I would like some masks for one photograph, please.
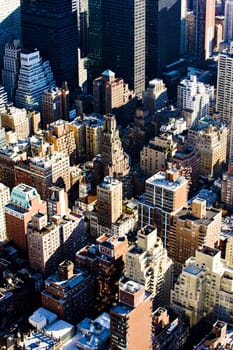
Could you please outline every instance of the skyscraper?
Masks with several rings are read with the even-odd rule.
[[[21,15],[20,0],[2,0],[1,2],[0,21],[0,65],[1,65],[4,52],[4,48],[6,43],[13,41],[15,39],[21,39]]]
[[[20,52],[20,59],[21,67],[20,69],[16,92],[15,103],[17,107],[25,108],[32,110],[40,110],[41,108],[42,93],[46,90],[55,86],[55,83],[53,79],[53,75],[48,61],[43,62],[39,52],[36,48],[33,52]]]
[[[113,0],[99,0],[101,1],[91,2],[90,7],[90,55],[101,69],[97,66],[98,77],[103,69],[108,68],[115,72],[117,76],[121,77],[129,83],[129,87],[134,89],[136,94],[141,94],[145,87],[145,15],[146,7],[145,0],[135,0],[125,1],[121,0],[117,1]],[[101,12],[97,17],[97,11]]]
[[[14,40],[12,45],[8,43],[6,44],[4,54],[4,60],[2,72],[2,81],[5,88],[7,92],[9,101],[13,102],[14,104],[15,100],[15,97],[18,77],[20,66],[20,54],[21,50],[20,43],[18,40]]]
[[[181,19],[181,1],[177,0],[170,0],[166,1],[162,0],[146,0],[146,77],[148,81],[157,77],[161,77],[163,68],[167,65],[180,58],[180,41]]]
[[[197,63],[203,63],[203,61],[207,59],[211,56],[213,49],[215,29],[215,4],[216,0],[193,0],[193,12],[194,10],[196,24],[195,25],[195,50],[197,57]]]
[[[76,0],[38,0],[34,1],[28,0],[22,0],[22,16],[23,38],[23,43],[25,48],[34,49],[36,46],[41,52],[42,56],[46,58],[50,61],[54,75],[58,85],[60,86],[63,81],[68,81],[69,87],[74,88],[77,84],[77,50],[79,42],[79,14],[78,1]]]
[[[227,0],[225,3],[225,13],[224,30],[224,41],[230,42],[233,38],[233,0]]]

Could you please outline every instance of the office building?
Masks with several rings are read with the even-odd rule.
[[[41,292],[41,299],[43,307],[57,314],[63,320],[71,321],[72,323],[81,321],[85,317],[89,316],[92,312],[94,304],[94,281],[90,275],[89,276],[83,273],[84,272],[75,273],[74,269],[74,265],[70,260],[65,260],[59,264],[58,271],[51,275],[45,282],[45,290]]]
[[[111,228],[112,224],[119,218],[122,213],[122,183],[118,180],[108,175],[98,187],[97,185],[97,210],[98,224],[105,227]]]
[[[224,41],[228,42],[232,41],[233,37],[233,1],[231,0],[227,0],[225,3],[225,12],[224,29]]]
[[[12,44],[8,43],[5,46],[3,62],[2,77],[2,81],[6,91],[7,91],[9,101],[15,103],[15,97],[17,85],[19,71],[20,69],[20,54],[21,50],[20,41],[18,40],[14,40]]]
[[[173,0],[166,1],[158,0],[159,1],[151,0],[147,0],[146,3],[146,80],[149,81],[157,77],[161,77],[164,67],[180,58],[180,44],[181,22],[181,1]]]
[[[5,111],[6,104],[8,103],[8,99],[7,92],[6,93],[5,89],[3,85],[0,85],[0,113],[4,111]]]
[[[53,75],[48,61],[42,61],[39,50],[35,49],[34,51],[28,52],[20,52],[20,68],[17,85],[15,101],[16,106],[20,108],[25,108],[31,110],[41,110],[42,94],[45,90],[49,89],[55,86],[55,83],[53,79]]]
[[[115,116],[111,114],[108,114],[104,116],[103,134],[101,154],[94,163],[94,173],[96,178],[100,180],[96,182],[98,183],[102,180],[103,176],[112,176],[119,180],[123,182],[123,196],[128,197],[131,190],[130,186],[129,169],[130,171],[129,163],[129,159],[128,155],[124,152],[117,127],[116,122]]]
[[[222,202],[228,210],[232,211],[233,201],[233,165],[232,163],[228,165],[228,171],[223,173],[222,177],[221,186],[221,200]]]
[[[64,188],[68,193],[70,189],[69,157],[61,153],[57,152],[53,152],[51,155],[47,155],[42,157],[37,157],[31,158],[30,162],[24,161],[20,163],[15,166],[15,178],[17,184],[24,183],[28,185],[33,185],[37,190],[43,200],[47,200],[49,195],[49,188],[54,185]]]
[[[171,305],[175,311],[186,315],[189,319],[191,328],[194,326],[205,317],[211,321],[218,319],[227,322],[231,322],[232,318],[231,308],[232,302],[232,293],[233,269],[225,263],[225,261],[221,259],[221,252],[217,249],[216,249],[205,246],[196,251],[195,257],[192,257],[187,260],[179,277],[171,293]]]
[[[181,81],[177,88],[177,107],[182,110],[182,115],[185,119],[187,124],[187,129],[197,124],[200,119],[209,115],[209,110],[210,100],[214,98],[214,86],[210,86],[206,84],[197,81],[197,77],[195,75],[191,75],[189,79],[185,79]]]
[[[27,233],[28,253],[30,266],[36,271],[41,273],[45,276],[48,276],[55,272],[59,263],[65,259],[73,259],[77,250],[81,248],[84,243],[85,237],[83,222],[83,218],[80,216],[75,216],[67,212],[67,215],[63,216],[56,215],[52,217],[51,221],[48,221],[47,215],[40,212],[37,212],[28,224]]]
[[[122,281],[120,285],[119,298],[119,303],[110,310],[110,331],[111,335],[110,342],[110,346],[112,350],[119,350],[123,348],[130,350],[151,349],[151,298],[149,293],[145,291],[145,288],[141,285],[130,280],[128,281]]]
[[[227,138],[228,132],[227,127],[220,123],[214,121],[210,119],[204,118],[198,126],[194,128],[188,130],[188,144],[196,149],[200,156],[200,175],[204,178],[209,179],[218,177],[221,173],[223,164],[226,162],[227,146]]]
[[[1,164],[0,171],[0,181],[11,189],[16,185],[14,168],[15,166],[19,161],[26,160],[27,158],[26,152],[21,153],[23,152],[16,146],[6,146],[0,149],[0,160]]]
[[[51,222],[54,215],[58,215],[62,217],[66,216],[69,212],[68,205],[68,199],[67,192],[65,192],[64,188],[53,186],[49,188],[49,196],[47,200],[48,221]]]
[[[168,97],[167,96],[167,89],[164,83],[161,79],[154,79],[150,81],[149,80],[148,87],[142,92],[143,104],[149,109],[149,113],[153,115],[156,111],[163,108],[167,102]]]
[[[63,84],[63,88],[60,88],[56,87],[49,90],[44,91],[42,95],[42,128],[45,129],[49,126],[48,125],[60,119],[67,120],[68,120],[69,112],[69,91],[67,85]]]
[[[61,119],[58,120],[50,124],[48,129],[47,132],[47,139],[50,144],[53,145],[54,151],[56,151],[64,154],[65,155],[69,156],[70,162],[71,165],[75,164],[76,160],[76,144],[75,140],[74,133],[70,128],[69,122]]]
[[[164,172],[160,171],[145,181],[145,192],[139,203],[139,214],[138,219],[140,227],[147,225],[157,226],[158,234],[161,238],[166,249],[167,248],[168,240],[168,236],[171,217],[185,206],[187,202],[187,192],[188,181],[182,176],[180,176],[178,170],[174,169],[169,169]]]
[[[1,65],[3,59],[5,44],[9,43],[16,39],[16,40],[20,40],[21,38],[22,33],[21,20],[21,4],[20,0],[3,0],[1,3],[0,26],[0,59]]]
[[[6,105],[4,111],[3,109],[1,113],[0,111],[1,123],[2,127],[4,127],[6,131],[10,130],[14,132],[17,140],[21,140],[26,138],[29,137],[30,133],[30,119],[31,121],[30,115],[25,108],[17,108],[13,106],[7,105]]]
[[[97,78],[93,81],[93,87],[94,107],[94,111],[101,114],[116,113],[117,109],[127,104],[134,96],[133,92],[128,89],[128,84],[124,82],[123,78],[116,78],[115,73],[108,69],[101,74],[101,77]]]
[[[39,211],[45,214],[47,209],[45,202],[41,200],[40,196],[35,188],[24,184],[20,184],[13,188],[11,194],[9,203],[5,206],[7,235],[9,239],[13,241],[17,247],[25,253],[27,253],[27,226],[32,216]]]
[[[182,267],[187,259],[192,256],[195,256],[195,251],[200,247],[205,245],[214,248],[219,245],[221,228],[222,216],[221,212],[213,208],[206,208],[206,200],[199,198],[195,198],[192,202],[191,208],[184,208],[177,213],[173,215],[170,225],[168,251],[169,257],[171,257],[175,264],[177,275],[177,271],[181,272]]]
[[[5,217],[5,206],[9,203],[10,199],[10,189],[2,183],[0,183],[0,242],[3,242],[7,240],[6,222]]]
[[[129,84],[129,88],[134,90],[136,95],[140,95],[145,87],[145,26],[146,4],[145,0],[134,0],[128,3],[122,0],[115,2],[114,0],[108,1],[103,0],[90,3],[90,27],[89,31],[90,35],[90,57],[96,67],[94,77],[98,76],[107,67],[117,74],[116,76],[121,77]]]
[[[95,288],[96,292],[95,301],[95,310],[98,314],[103,311],[109,309],[113,304],[113,303],[118,301],[119,285],[119,280],[123,272],[125,259],[128,248],[128,242],[125,236],[114,235],[105,233],[96,239],[96,244],[88,245],[78,251],[75,258],[77,267],[87,272],[95,282]]]
[[[77,87],[77,51],[79,44],[79,2],[76,0],[69,1],[65,0],[59,0],[45,1],[37,0],[32,2],[29,0],[22,0],[22,15],[23,43],[25,48],[31,49],[38,48],[44,58],[48,59],[51,65],[55,80],[60,87],[63,81],[67,81],[71,89]]]
[[[137,235],[137,244],[131,245],[126,255],[126,260],[125,265],[124,276],[129,279],[143,285],[146,290],[150,292],[153,299],[152,303],[153,307],[153,310],[162,305],[168,305],[170,301],[170,290],[172,285],[173,271],[173,265],[172,260],[168,258],[166,249],[164,248],[161,239],[157,235],[157,228],[148,225],[138,230]]]
[[[154,138],[150,140],[148,145],[143,147],[140,153],[140,168],[144,175],[148,177],[153,175],[158,171],[166,169],[167,165],[167,162],[171,160],[177,150],[177,143],[173,138],[172,134],[165,133],[161,133],[159,136],[155,136]]]
[[[195,17],[195,51],[194,55],[196,55],[197,63],[202,64],[206,60],[212,55],[214,45],[215,23],[215,6],[216,0],[193,0],[193,10]]]

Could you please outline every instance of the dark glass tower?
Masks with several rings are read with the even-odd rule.
[[[145,0],[94,0],[90,2],[89,14],[90,12],[90,45],[91,57],[99,70],[96,74],[100,75],[103,69],[108,68],[115,72],[117,76],[122,77],[137,94],[141,94],[145,87],[145,13],[146,9],[145,4]]]
[[[49,59],[55,79],[58,85],[61,85],[63,81],[68,81],[69,86],[72,88],[77,86],[77,49],[79,45],[79,0],[22,0],[22,14],[23,36],[23,42],[24,48],[34,49],[35,48],[39,49],[43,57]]]
[[[162,77],[162,72],[164,67],[180,58],[180,40],[181,18],[181,0],[146,0],[146,73],[147,81],[157,77]]]

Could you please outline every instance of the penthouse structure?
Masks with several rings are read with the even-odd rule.
[[[122,281],[119,293],[119,303],[110,310],[110,334],[111,332],[110,345],[112,350],[116,350],[126,348],[129,350],[150,349],[151,347],[151,298],[149,293],[145,291],[145,288],[141,285],[135,282],[128,280],[130,281]]]
[[[41,294],[42,306],[47,309],[57,314],[61,319],[74,322],[78,322],[85,317],[89,316],[92,312],[94,300],[94,281],[90,275],[88,276],[81,272],[77,273],[74,272],[74,266],[72,262],[67,259],[58,265],[58,271],[50,276],[45,282],[45,290]]]
[[[195,251],[200,247],[205,245],[214,248],[218,246],[220,239],[222,216],[221,212],[213,208],[206,208],[206,201],[203,199],[197,198],[192,201],[192,207],[182,209],[171,218],[171,222],[168,243],[168,253],[174,262],[178,271],[181,271],[183,265],[188,258],[195,255]]]
[[[186,262],[180,275],[171,293],[171,306],[178,312],[185,314],[189,319],[191,327],[195,325],[205,317],[216,320],[219,319],[229,323],[232,318],[231,311],[232,299],[233,271],[232,267],[228,266],[221,258],[221,252],[216,249],[204,246],[196,251],[195,257],[189,258]]]
[[[208,119],[206,121],[205,119],[195,128],[188,130],[188,141],[189,145],[194,146],[200,155],[200,175],[205,178],[209,179],[218,177],[221,173],[223,164],[226,162],[227,148],[227,141],[228,131],[226,126],[218,124],[218,123]]]
[[[14,242],[18,248],[27,253],[27,227],[28,223],[31,219],[32,215],[39,211],[46,214],[46,202],[42,201],[36,189],[32,187],[25,184],[20,184],[13,188],[11,194],[9,203],[5,206],[5,210],[6,226],[8,238]]]
[[[146,225],[156,225],[158,230],[158,234],[162,239],[163,243],[166,249],[168,243],[167,241],[171,216],[178,212],[187,204],[187,188],[188,182],[182,175],[181,177],[176,169],[169,169],[164,172],[159,172],[146,180],[145,185],[145,192],[142,199],[139,203],[139,214],[138,218],[140,227],[144,227]]]
[[[28,161],[22,162],[15,167],[15,178],[17,184],[24,183],[29,185],[33,184],[40,194],[43,200],[47,200],[49,193],[49,188],[54,185],[64,188],[68,192],[70,189],[69,161],[69,157],[59,152],[54,152],[48,156],[40,157],[34,157]]]
[[[166,249],[164,248],[161,239],[157,235],[157,229],[149,225],[140,229],[137,233],[137,244],[132,245],[126,255],[126,259],[124,275],[127,278],[143,285],[147,291],[151,293],[153,299],[152,303],[154,311],[159,305],[168,305],[170,298],[170,291],[172,283],[173,271],[173,265],[172,260],[168,258]]]

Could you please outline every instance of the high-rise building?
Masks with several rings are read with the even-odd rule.
[[[191,208],[185,208],[181,210],[172,217],[171,222],[168,241],[168,250],[169,258],[170,256],[179,272],[180,272],[186,260],[190,257],[195,255],[195,251],[200,247],[205,245],[214,248],[218,246],[220,239],[221,225],[222,217],[221,212],[213,208],[206,208],[206,201],[203,199],[197,198],[193,200]]]
[[[177,143],[173,138],[172,134],[165,133],[161,133],[159,136],[155,136],[154,138],[150,140],[148,145],[143,147],[140,153],[140,168],[145,176],[152,176],[157,172],[161,170],[166,168],[168,160],[170,160],[177,150]]]
[[[185,314],[189,319],[191,327],[195,325],[205,317],[206,317],[212,320],[220,319],[231,323],[232,317],[232,313],[233,271],[232,266],[227,265],[225,261],[221,259],[221,252],[217,249],[216,249],[205,246],[196,251],[195,258],[193,256],[187,260],[179,277],[171,293],[171,305],[177,312]]]
[[[90,56],[99,67],[96,72],[98,76],[105,67],[110,68],[118,76],[123,78],[129,85],[130,89],[133,89],[137,95],[141,94],[145,87],[145,23],[146,5],[145,0],[134,0],[127,2],[121,0],[117,2],[114,0],[101,0],[90,3]]]
[[[5,111],[6,105],[8,103],[8,99],[7,92],[6,93],[5,89],[3,85],[0,85],[0,113]]]
[[[0,242],[7,240],[6,222],[5,217],[5,207],[8,203],[10,199],[10,192],[9,187],[5,186],[4,184],[0,183]]]
[[[223,165],[226,161],[227,147],[227,139],[228,131],[226,127],[220,123],[216,123],[211,119],[204,118],[198,126],[194,128],[188,130],[188,144],[192,146],[197,150],[200,155],[200,175],[207,179],[216,178],[221,174]]]
[[[30,186],[23,184],[21,184],[15,187],[14,187],[11,193],[9,204],[7,204],[5,208],[6,218],[6,225],[8,238],[14,242],[18,248],[27,253],[27,226],[32,216],[39,211],[45,214],[47,210],[46,206],[46,202],[42,201],[36,189]]]
[[[174,169],[169,169],[165,172],[159,171],[154,175],[146,180],[145,185],[145,192],[142,199],[139,203],[139,215],[138,219],[140,227],[147,225],[157,226],[158,234],[162,239],[165,248],[167,248],[168,242],[168,236],[171,217],[185,206],[187,202],[187,192],[188,181],[182,176],[180,176],[178,170]]]
[[[87,275],[82,272],[76,273],[74,271],[74,265],[70,260],[65,260],[58,265],[58,272],[52,274],[45,282],[45,290],[41,294],[42,306],[47,309],[57,314],[62,319],[74,322],[78,322],[85,317],[89,316],[92,312],[94,304],[94,281],[92,277]]]
[[[6,43],[5,47],[2,74],[2,81],[6,91],[7,91],[9,101],[15,103],[15,97],[17,85],[19,71],[20,69],[20,51],[21,53],[20,41],[14,39],[13,44]]]
[[[47,200],[48,219],[50,223],[51,222],[54,215],[58,215],[61,217],[63,217],[68,214],[69,210],[68,209],[68,198],[67,194],[64,189],[64,188],[53,186],[49,188],[49,196]]]
[[[224,173],[223,173],[222,177],[221,186],[221,200],[224,204],[228,210],[231,210],[233,205],[233,165],[231,162],[228,166],[228,171]]]
[[[215,6],[216,0],[193,0],[193,9],[195,17],[195,37],[194,35],[195,43],[195,53],[197,61],[200,64],[210,57],[213,51],[214,44],[215,24]]]
[[[4,0],[1,2],[0,25],[0,60],[1,64],[2,62],[4,51],[5,44],[11,42],[15,39],[16,39],[20,40],[22,31],[21,28],[21,1],[19,0]]]
[[[20,52],[20,70],[18,79],[16,92],[15,103],[17,107],[25,108],[31,110],[41,110],[41,105],[42,93],[46,90],[51,88],[55,86],[55,83],[53,79],[53,75],[48,61],[43,62],[39,52],[36,48],[33,52]]]
[[[110,346],[112,350],[116,350],[125,349],[130,350],[151,349],[151,318],[152,314],[151,309],[151,298],[150,293],[146,292],[143,286],[135,282],[129,280],[127,281],[121,281],[120,288],[119,303],[110,310],[110,331],[111,333]]]
[[[55,151],[60,152],[64,154],[69,156],[70,159],[70,163],[73,164],[76,162],[76,144],[75,140],[74,133],[70,128],[69,122],[61,119],[59,119],[49,125],[47,138],[49,142],[49,143],[53,145]]]
[[[166,1],[160,0],[146,0],[146,79],[148,81],[157,77],[161,77],[163,69],[166,65],[170,64],[180,58],[180,43],[181,21],[181,1],[175,0],[170,0]]]
[[[228,0],[226,1],[225,2],[225,12],[224,29],[224,41],[229,42],[233,39],[233,2],[232,0]]]
[[[209,108],[210,100],[214,98],[214,86],[210,86],[206,84],[197,81],[197,77],[195,75],[191,75],[189,79],[185,79],[181,81],[177,88],[177,107],[182,110],[182,115],[185,119],[187,124],[187,129],[197,124],[201,117],[206,117],[209,113]]]
[[[1,122],[2,127],[4,127],[6,131],[10,130],[14,132],[17,140],[21,140],[24,139],[30,135],[30,120],[31,122],[30,114],[28,114],[26,109],[17,108],[13,106],[7,105],[6,104],[4,111],[0,112]]]
[[[119,180],[123,182],[123,197],[129,195],[131,189],[130,188],[129,169],[130,171],[129,163],[129,159],[128,155],[124,152],[117,127],[116,122],[115,116],[111,114],[104,115],[103,137],[102,142],[102,147],[100,159],[96,159],[94,166],[95,175],[101,179],[102,175],[107,176],[113,176]]]
[[[12,146],[6,146],[1,149],[0,150],[0,160],[1,164],[0,171],[0,181],[11,189],[16,185],[14,168],[17,162],[24,160],[26,160],[27,156],[25,151],[22,153],[18,147]]]
[[[231,110],[232,112],[232,104],[233,90],[231,72],[233,68],[233,44],[230,42],[230,48],[219,54],[218,65],[217,87],[216,98],[216,109],[219,114],[220,119],[228,126],[229,130],[228,141],[228,145],[229,149],[227,150],[229,154],[229,163],[233,162],[233,130],[232,115]]]
[[[145,91],[143,91],[142,95],[143,99],[143,103],[149,110],[149,114],[153,114],[158,110],[164,107],[167,101],[167,89],[164,83],[161,79],[154,79],[150,81],[149,80],[148,86]]]
[[[61,86],[63,81],[67,81],[70,87],[73,88],[77,86],[77,50],[79,43],[79,2],[76,0],[53,0],[49,1],[45,0],[37,0],[32,2],[29,0],[22,0],[22,15],[23,43],[24,47],[30,49],[37,47],[40,51],[43,57],[49,60],[58,86]]]
[[[122,212],[122,183],[116,179],[108,175],[98,187],[97,185],[97,210],[98,224],[105,227],[111,228],[112,224],[119,218]]]
[[[15,168],[15,178],[17,184],[24,183],[28,185],[33,185],[37,190],[40,194],[43,200],[47,200],[49,196],[49,188],[54,185],[64,188],[67,193],[70,189],[69,157],[61,153],[57,152],[53,152],[50,156],[47,155],[42,157],[37,157],[31,158],[29,162],[25,161],[19,162]]]
[[[130,247],[126,255],[126,260],[124,274],[125,277],[140,284],[144,285],[145,289],[151,293],[153,300],[153,310],[160,306],[169,304],[170,300],[170,291],[172,284],[172,279],[173,265],[172,260],[168,258],[166,249],[164,248],[161,239],[157,235],[157,228],[148,225],[140,229],[137,233],[137,244],[130,246]]]
[[[101,77],[97,78],[93,81],[93,87],[94,107],[94,111],[97,113],[104,114],[113,113],[115,109],[119,108],[126,104],[132,98],[133,94],[128,88],[128,84],[126,84],[122,78],[116,78],[115,73],[108,69],[102,73]]]
[[[49,124],[54,122],[60,119],[67,120],[68,120],[67,115],[67,111],[69,114],[69,104],[67,107],[67,94],[65,94],[65,92],[63,88],[62,89],[57,87],[56,87],[49,90],[44,91],[42,95],[42,128],[46,129]],[[68,90],[68,94],[69,96],[69,92]]]

